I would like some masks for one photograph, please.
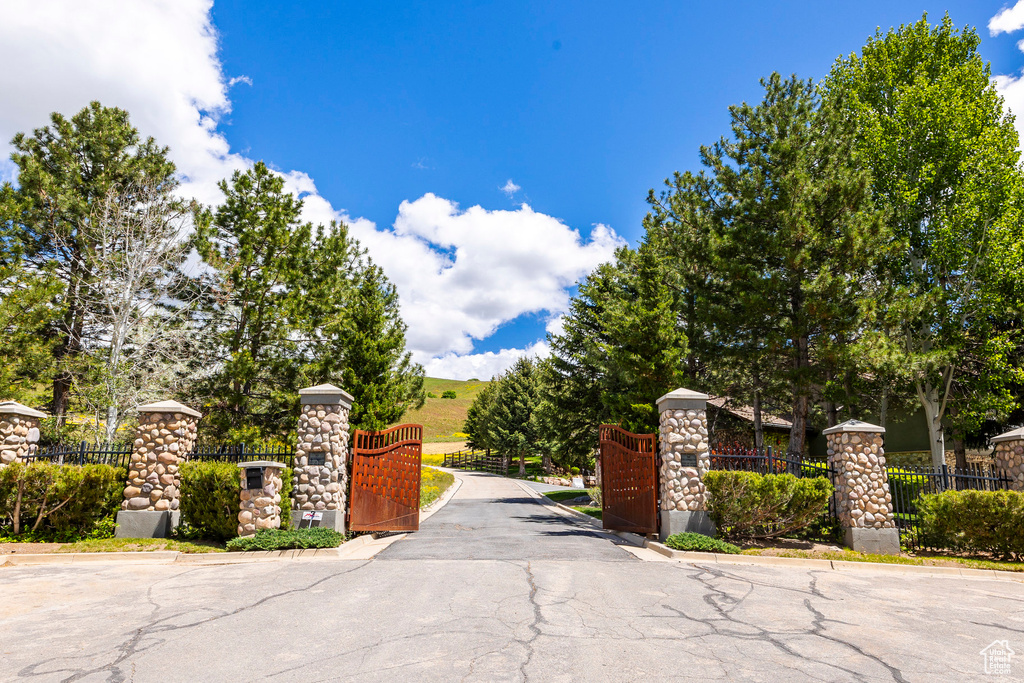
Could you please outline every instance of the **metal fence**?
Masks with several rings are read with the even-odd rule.
[[[26,462],[48,462],[65,465],[104,464],[120,467],[128,468],[133,450],[133,446],[129,444],[121,446],[113,445],[91,445],[84,441],[77,445],[61,444],[40,448],[26,458]]]
[[[283,446],[261,447],[244,444],[225,444],[221,445],[211,445],[198,448],[187,456],[187,461],[208,461],[238,463],[268,460],[282,463],[289,467],[294,467],[295,450],[294,446]]]
[[[1010,480],[1005,473],[993,471],[989,468],[976,465],[965,468],[950,468],[943,464],[941,467],[888,467],[887,472],[894,513],[902,544],[910,548],[920,549],[928,546],[920,534],[918,502],[921,495],[940,493],[947,490],[964,490],[997,491],[1009,488]]]
[[[506,463],[504,457],[499,455],[491,455],[490,449],[485,450],[468,450],[445,454],[441,467],[485,472],[496,474],[507,475]]]

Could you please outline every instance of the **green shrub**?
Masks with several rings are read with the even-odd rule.
[[[32,533],[34,540],[72,541],[102,533],[110,526],[98,524],[115,514],[120,502],[126,475],[125,470],[108,465],[60,465],[47,462],[36,462],[29,464],[16,462],[0,469],[0,517],[13,535]]]
[[[332,548],[337,547],[345,540],[345,535],[332,529],[321,527],[294,530],[272,529],[258,530],[254,536],[232,538],[227,542],[226,546],[229,551],[279,550],[290,549],[321,548]]]
[[[445,390],[441,395],[441,399],[453,399],[457,398],[457,393],[453,390]]]
[[[951,491],[934,494],[925,494],[918,500],[920,540],[924,546],[974,553],[991,553],[1002,559],[1024,560],[1024,493],[1013,491]]]
[[[736,539],[769,538],[796,532],[810,525],[825,512],[833,487],[826,478],[798,478],[789,474],[776,474],[762,475],[750,472],[730,471],[710,471],[703,477],[708,495],[708,510],[719,531],[724,537]]]
[[[432,392],[427,392],[426,397],[435,399],[438,398],[437,395]]]
[[[189,528],[188,537],[224,541],[237,535],[240,494],[240,471],[235,463],[200,461],[184,462],[179,469],[181,488],[180,505],[182,520]]]
[[[291,496],[294,485],[294,470],[289,467],[284,467],[281,472],[282,481],[281,498],[281,529],[291,529],[291,513],[292,505]]]
[[[665,541],[665,545],[675,550],[730,554],[737,554],[741,552],[738,547],[722,540],[691,532],[684,532],[671,535]]]
[[[570,468],[570,474],[574,476],[579,475],[581,471],[579,467],[574,466]]]
[[[602,491],[600,486],[596,486],[587,490],[587,492],[596,507],[601,508],[603,507],[603,502]]]

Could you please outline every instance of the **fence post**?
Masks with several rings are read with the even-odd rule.
[[[685,389],[678,389],[663,396],[657,400],[660,427],[659,432],[660,466],[659,470],[660,506],[660,536],[662,540],[673,534],[683,532],[695,532],[711,536],[715,535],[715,528],[706,509],[706,494],[702,478],[710,467],[706,409],[707,395]]]
[[[194,447],[200,413],[175,401],[163,401],[138,407],[139,419],[129,467],[128,479],[121,508],[117,515],[116,538],[166,538],[179,521],[180,481],[178,467]]]
[[[294,483],[292,527],[299,528],[304,510],[322,512],[318,525],[344,532],[347,489],[348,485],[347,466],[349,447],[349,417],[353,396],[329,383],[299,390],[301,411],[297,428],[297,443],[294,464]]]
[[[856,420],[850,420],[822,431],[827,436],[829,465],[837,472],[835,484],[836,489],[837,515],[845,533],[845,545],[857,551],[882,554],[900,554],[899,532],[896,526],[885,463],[883,439],[885,428]]]
[[[1001,471],[1009,480],[1009,489],[1019,491],[1024,491],[1024,428],[1019,428],[992,438],[994,446],[994,470]]]
[[[28,407],[14,401],[0,402],[0,468],[19,459],[25,460],[36,451],[40,435],[39,430],[40,420],[48,417],[45,413]]]

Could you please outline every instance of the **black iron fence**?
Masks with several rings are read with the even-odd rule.
[[[197,448],[186,457],[188,461],[209,461],[239,463],[266,460],[280,462],[289,467],[294,467],[295,450],[294,446],[279,446],[261,447],[244,444],[233,444],[211,445]]]
[[[89,444],[84,441],[77,445],[61,444],[39,448],[26,458],[26,462],[50,462],[56,464],[78,465],[93,464],[104,464],[127,468],[129,465],[133,448],[131,444],[121,446],[113,445],[101,445]]]
[[[887,472],[894,513],[902,544],[910,548],[919,549],[926,547],[920,532],[918,502],[922,495],[939,493],[949,490],[966,490],[997,491],[1009,488],[1010,480],[1006,474],[987,467],[973,465],[966,468],[951,468],[944,464],[940,467],[888,467]]]
[[[713,446],[710,452],[710,465],[712,470],[748,471],[760,474],[791,474],[800,478],[825,477],[836,487],[836,470],[823,460],[793,459],[785,453],[777,454],[772,447],[759,449],[731,446]],[[832,495],[829,500],[826,518],[836,518],[836,496]]]
[[[507,464],[503,456],[497,455],[492,455],[490,449],[485,450],[467,450],[446,454],[444,456],[442,467],[466,470],[479,471],[503,475],[507,475]]]

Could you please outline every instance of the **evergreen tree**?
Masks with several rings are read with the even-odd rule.
[[[24,248],[24,257],[33,272],[52,270],[63,286],[54,310],[62,313],[58,323],[52,327],[56,365],[51,410],[61,422],[68,408],[75,372],[81,369],[83,351],[98,342],[96,336],[104,331],[93,325],[93,313],[84,296],[95,280],[94,261],[97,251],[95,213],[109,194],[130,197],[129,188],[138,185],[160,186],[168,193],[175,189],[174,166],[167,158],[167,148],[159,147],[152,138],[141,140],[126,111],[94,102],[69,119],[53,112],[50,125],[34,131],[31,136],[20,133],[11,140],[15,150],[11,157],[19,170],[18,184],[13,201],[5,201],[0,222],[11,224]]]
[[[499,381],[493,407],[489,412],[488,437],[494,448],[505,454],[519,460],[519,477],[526,477],[525,461],[526,455],[539,451],[540,441],[536,412],[540,401],[538,375],[535,361],[521,357]]]

